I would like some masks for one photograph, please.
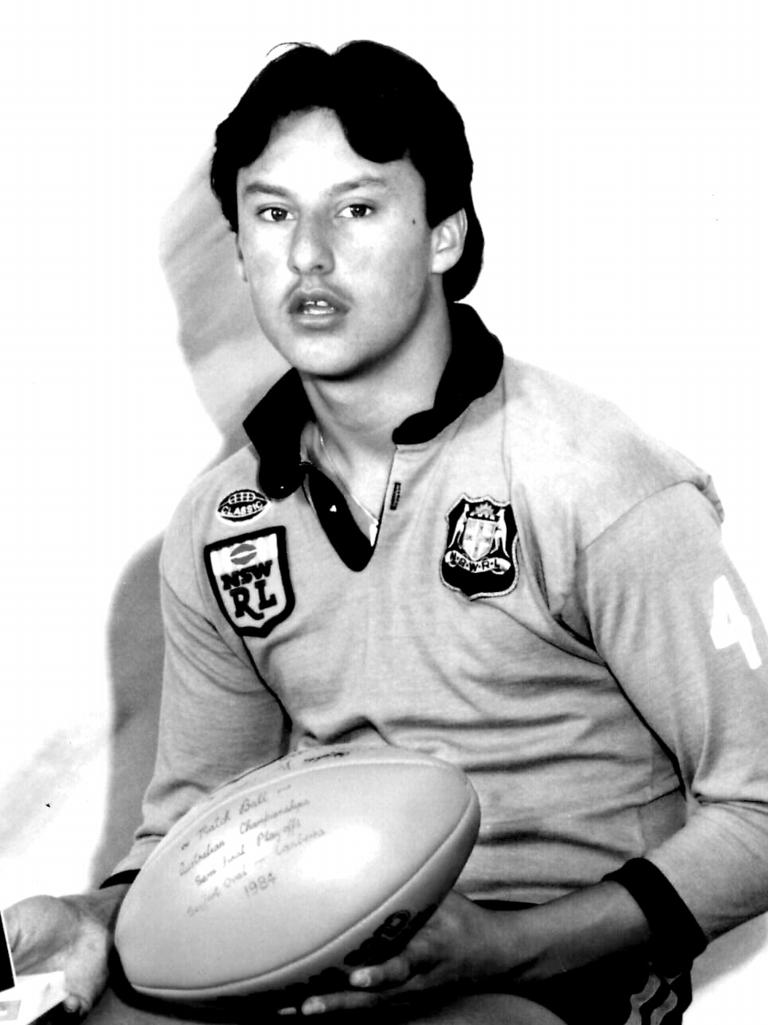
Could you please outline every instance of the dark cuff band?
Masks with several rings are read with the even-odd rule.
[[[125,870],[112,875],[107,878],[100,884],[99,889],[103,889],[112,886],[132,883],[139,874],[139,869],[135,870]]]
[[[642,858],[628,860],[620,869],[605,876],[603,880],[617,882],[629,892],[641,909],[647,920],[651,933],[650,947],[652,959],[665,973],[674,974],[688,968],[696,956],[704,950],[707,944],[706,937],[692,913],[664,874],[649,860]]]

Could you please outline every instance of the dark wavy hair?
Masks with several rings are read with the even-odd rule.
[[[431,75],[420,64],[400,51],[376,42],[359,40],[347,43],[331,54],[314,45],[296,44],[269,63],[251,83],[233,111],[217,128],[210,175],[211,186],[233,231],[238,228],[236,184],[238,170],[253,163],[266,147],[275,123],[294,112],[325,107],[335,112],[352,149],[364,159],[381,163],[408,157],[425,182],[427,223],[432,227],[462,208],[469,222],[463,255],[443,276],[444,293],[449,300],[460,300],[473,288],[481,270],[484,240],[471,195],[473,165],[462,118]]]

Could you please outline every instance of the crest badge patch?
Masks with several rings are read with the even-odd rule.
[[[229,522],[241,522],[256,517],[267,507],[268,501],[264,495],[252,489],[245,488],[230,493],[220,502],[217,508],[217,513],[220,518]]]
[[[294,596],[289,574],[285,527],[277,527],[253,532],[210,544],[205,549],[205,563],[212,589],[223,614],[237,633],[244,636],[265,637],[294,610]]]
[[[441,575],[444,582],[451,589],[462,592],[471,599],[508,594],[516,585],[518,572],[517,557],[517,528],[510,503],[499,503],[488,497],[474,499],[463,495],[447,515],[448,527],[446,547],[441,564]]]

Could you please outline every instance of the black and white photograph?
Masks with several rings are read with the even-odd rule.
[[[768,401],[768,15],[758,0],[474,0],[256,4],[253,0],[25,0],[0,11],[2,353],[1,388],[3,693],[0,724],[0,1021],[108,1025],[319,1022],[344,1025],[758,1025],[768,1002]]]

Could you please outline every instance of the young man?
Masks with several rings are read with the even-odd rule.
[[[236,236],[238,258],[260,328],[293,368],[255,408],[244,424],[250,444],[196,483],[168,530],[162,562],[167,657],[158,760],[135,845],[101,893],[65,902],[39,898],[10,910],[9,921],[19,955],[30,962],[74,948],[73,998],[89,1002],[103,984],[111,921],[127,884],[174,821],[218,782],[307,744],[384,743],[423,750],[460,765],[472,778],[482,805],[481,837],[454,891],[397,958],[351,974],[347,991],[309,998],[303,1013],[351,1012],[354,1021],[678,1023],[690,998],[688,969],[709,938],[768,908],[768,643],[751,602],[719,543],[719,502],[707,477],[680,455],[645,437],[614,408],[511,358],[462,299],[479,274],[483,238],[471,199],[472,163],[460,117],[425,70],[395,50],[354,42],[332,56],[312,47],[293,48],[264,69],[218,132],[211,182]],[[688,817],[686,792],[699,803]]]

